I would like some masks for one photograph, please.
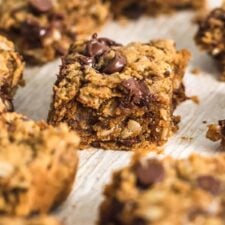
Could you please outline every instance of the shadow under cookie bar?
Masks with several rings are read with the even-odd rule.
[[[70,192],[74,181],[78,164],[78,158],[76,150],[79,144],[79,137],[73,132],[71,132],[67,126],[62,124],[56,127],[49,126],[44,122],[35,122],[19,114],[13,113],[3,113],[0,117],[0,206],[0,214],[3,216],[29,216],[35,214],[39,214],[46,213],[54,207],[63,202]]]
[[[64,55],[70,45],[71,42],[82,37],[89,35],[99,29],[105,22],[108,16],[108,7],[99,0],[82,1],[72,0],[67,1],[63,0],[9,0],[0,2],[0,32],[6,35],[15,42],[16,46],[23,55],[26,61],[30,63],[45,63],[56,58],[58,56]]]
[[[218,65],[218,67],[221,73],[220,79],[225,82],[225,28],[224,30],[225,24],[225,7],[220,7],[222,8],[217,8],[210,12],[204,19],[200,21],[197,33],[196,32],[195,38],[196,44],[204,51],[205,51],[214,58]]]
[[[49,216],[44,216],[29,218],[24,218],[10,217],[6,217],[2,216],[1,218],[0,216],[0,225],[64,225],[55,219]]]
[[[152,16],[156,16],[160,14],[166,13],[170,13],[176,10],[189,9],[203,9],[206,5],[206,0],[153,0],[122,0],[124,1],[118,0],[111,0],[111,5],[112,13],[113,13],[115,17],[119,17],[124,16],[133,19],[135,19],[144,14],[147,15]]]
[[[53,100],[49,116],[49,122],[54,125],[65,122],[74,130],[78,132],[81,137],[81,148],[91,147],[89,146],[118,150],[116,149],[129,150],[145,143],[163,145],[177,128],[176,120],[173,115],[173,111],[177,104],[182,101],[181,96],[185,96],[182,81],[185,68],[189,60],[190,56],[189,52],[185,50],[177,51],[173,41],[167,40],[152,41],[148,43],[133,43],[123,46],[110,39],[104,38],[98,38],[95,33],[90,40],[78,41],[71,46],[68,53],[63,60],[60,72],[54,88],[54,93]]]
[[[110,184],[106,186],[104,193],[104,200],[100,207],[100,211],[98,225],[134,225],[138,224],[145,225],[157,225],[165,224],[170,225],[179,224],[189,224],[193,225],[206,224],[216,224],[220,225],[224,224],[224,186],[225,182],[224,178],[225,170],[225,155],[221,154],[214,157],[206,157],[198,155],[194,155],[187,159],[177,160],[170,158],[159,160],[155,158],[134,160],[131,165],[115,173]]]
[[[24,68],[24,64],[21,57],[16,51],[14,46],[12,42],[8,41],[5,37],[1,36],[0,37],[0,113],[2,112],[11,111],[13,110],[12,99],[15,93],[18,86],[23,84],[22,76]]]

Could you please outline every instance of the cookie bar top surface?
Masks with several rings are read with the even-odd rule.
[[[16,45],[27,61],[33,63],[44,63],[53,59],[57,56],[64,54],[67,50],[71,42],[86,35],[96,31],[106,21],[108,13],[107,6],[99,0],[81,1],[73,0],[69,1],[59,0],[8,0],[0,2],[0,31],[10,37],[16,44]]]
[[[132,19],[135,19],[140,16],[144,14],[146,14],[152,16],[156,16],[163,13],[170,13],[176,10],[187,9],[201,9],[205,8],[206,4],[206,0],[182,0],[176,1],[178,0],[150,0],[152,1],[144,0],[122,0],[124,1],[116,0],[111,0],[111,5],[112,11],[115,17],[118,17],[125,16]]]
[[[222,8],[217,8],[213,10],[200,22],[199,27],[197,33],[195,37],[196,42],[199,47],[209,53],[218,63],[222,73],[221,79],[225,79],[225,30],[224,32],[225,21],[224,16],[225,18],[225,7],[220,7]]]
[[[96,34],[89,41],[78,41],[72,45],[67,56],[63,60],[61,70],[54,88],[54,94],[52,108],[49,114],[49,122],[56,124],[63,121],[78,132],[82,137],[83,146],[90,145],[97,147],[110,148],[116,149],[121,148],[128,149],[135,144],[140,143],[144,141],[163,142],[170,136],[173,125],[173,119],[171,113],[173,110],[172,100],[174,91],[179,89],[182,83],[183,74],[190,55],[186,50],[177,51],[174,46],[174,42],[169,40],[160,40],[147,43],[133,43],[123,46],[107,38],[98,38]]]
[[[23,219],[11,217],[1,217],[0,220],[0,225],[63,225],[63,224],[59,222],[55,219],[51,217],[43,216],[39,217],[30,219]]]
[[[202,157],[198,155],[194,155],[187,159],[177,161],[171,158],[167,158],[163,160],[153,159],[135,161],[132,165],[115,173],[111,184],[106,187],[104,195],[105,199],[101,207],[99,225],[112,225],[116,224],[125,225],[132,225],[136,224],[147,225],[181,225],[185,224],[196,225],[220,225],[224,224],[224,209],[225,165],[225,154],[212,157]]]
[[[0,66],[1,64],[0,71],[0,110],[1,112],[10,110],[12,109],[11,100],[18,86],[18,85],[22,84],[22,76],[24,68],[24,62],[23,64],[22,59],[19,55],[15,50],[13,43],[9,41],[4,37],[0,35]]]
[[[43,122],[36,122],[29,120],[25,117],[14,113],[6,113],[1,115],[0,120],[0,208],[0,213],[21,216],[28,215],[39,212],[46,212],[54,206],[62,201],[67,197],[74,179],[78,162],[76,152],[79,142],[78,136],[74,133],[69,131],[68,126],[62,125],[55,128],[50,126]]]

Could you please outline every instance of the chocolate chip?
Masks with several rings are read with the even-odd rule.
[[[41,27],[37,21],[31,19],[27,19],[22,25],[21,30],[22,35],[30,42],[35,45],[39,45],[41,41],[42,37],[46,36],[49,31],[49,29],[45,27]]]
[[[147,225],[147,223],[145,219],[141,218],[136,218],[132,221],[131,225]]]
[[[53,7],[52,1],[50,0],[29,0],[30,5],[36,10],[43,13],[50,11]]]
[[[137,19],[145,12],[146,8],[147,7],[145,7],[139,3],[133,3],[129,5],[123,9],[124,16],[125,14],[128,18],[133,19]]]
[[[93,57],[99,56],[101,55],[105,52],[109,50],[109,46],[104,42],[99,41],[98,37],[97,39],[97,34],[95,34],[91,37],[93,38],[87,43],[86,51],[88,55],[88,56]]]
[[[221,189],[221,182],[216,178],[212,176],[208,175],[203,175],[205,176],[199,176],[197,179],[197,186],[206,191],[214,195],[216,195],[220,193]]]
[[[135,105],[144,106],[148,105],[150,101],[150,92],[148,87],[144,81],[136,80],[134,78],[130,78],[130,79],[122,81],[121,85],[122,89],[123,90],[124,90],[127,95],[128,100],[130,103],[134,103]]]
[[[94,62],[94,58],[90,57],[85,57],[87,56],[80,55],[79,58],[81,65],[87,65],[92,66]]]
[[[162,181],[165,177],[165,171],[163,166],[160,161],[159,161],[155,159],[151,159],[147,161],[146,165],[144,164],[138,163],[135,167],[135,171],[137,178],[137,185],[143,188],[146,188],[154,184]]]
[[[220,128],[221,132],[222,135],[225,136],[225,120],[220,120],[219,123]]]
[[[115,57],[104,66],[102,70],[103,73],[110,74],[118,72],[121,72],[124,68],[126,66],[127,62],[126,58],[121,54],[121,53],[117,52],[115,53]]]
[[[108,38],[98,38],[98,41],[105,44],[106,45],[111,47],[112,46],[120,46],[122,45]]]

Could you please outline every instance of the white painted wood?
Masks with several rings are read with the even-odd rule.
[[[204,53],[199,52],[193,41],[193,37],[196,30],[196,26],[190,22],[194,15],[189,12],[184,12],[169,16],[162,16],[156,19],[146,18],[142,18],[138,21],[129,23],[126,27],[112,22],[105,27],[101,34],[122,43],[127,43],[131,41],[146,41],[156,38],[169,38],[175,40],[178,48],[187,48],[192,52],[193,57],[185,77],[185,81],[188,95],[198,95],[201,104],[197,105],[190,101],[185,102],[177,109],[176,114],[181,115],[182,119],[178,133],[173,137],[165,147],[165,154],[171,154],[176,157],[184,157],[192,152],[213,153],[218,149],[218,143],[212,143],[205,138],[205,134],[207,129],[207,125],[201,122],[205,120],[209,124],[225,117],[225,83],[222,83],[217,80],[218,72],[212,60]],[[104,186],[109,180],[113,171],[127,164],[131,155],[131,152],[108,151],[96,150],[80,151],[80,165],[75,186],[68,199],[60,208],[56,210],[55,214],[64,221],[66,225],[93,225],[97,217],[98,207],[102,198],[101,194]],[[27,83],[25,87],[20,89],[17,94],[15,100],[16,111],[23,113],[34,119],[46,119],[51,100],[52,86],[56,78],[61,60],[57,60],[42,67],[30,68],[26,69],[25,78]],[[190,70],[196,67],[201,68],[202,72],[199,76],[191,74]],[[210,0],[211,6],[219,5],[220,0]],[[189,137],[193,140],[186,140],[181,137]]]

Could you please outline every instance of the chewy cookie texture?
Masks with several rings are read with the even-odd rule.
[[[161,145],[166,142],[176,128],[177,119],[172,115],[174,109],[180,101],[185,100],[184,88],[182,82],[185,68],[189,60],[190,56],[189,52],[185,50],[177,51],[173,42],[169,40],[164,40],[152,41],[148,43],[133,43],[123,46],[107,38],[98,38],[95,33],[89,41],[77,41],[72,45],[62,63],[61,70],[54,88],[54,94],[52,108],[49,114],[49,122],[54,125],[65,122],[73,129],[77,131],[81,137],[81,147],[93,146],[108,149],[117,149],[128,150],[144,143]]]
[[[108,13],[107,6],[100,1],[102,0],[85,0],[83,1],[73,0],[8,0],[6,1],[0,1],[0,32],[4,33],[14,41],[17,47],[24,56],[27,61],[33,63],[45,63],[66,52],[71,42],[78,38],[89,35],[99,29],[106,20]]]
[[[223,7],[214,9],[214,10],[210,12],[208,16],[200,22],[198,31],[195,37],[196,42],[199,47],[203,50],[207,52],[215,59],[218,64],[221,74],[220,79],[225,82],[225,28],[224,30],[225,24],[225,6]]]
[[[43,122],[34,122],[21,115],[14,113],[3,113],[0,118],[0,207],[0,214],[8,216],[27,216],[36,213],[45,213],[63,201],[69,193],[74,180],[78,163],[78,157],[76,153],[76,149],[79,144],[79,137],[74,133],[69,131],[69,128],[65,125],[61,125],[55,128]]]
[[[24,67],[24,65],[21,58],[17,52],[15,50],[13,43],[9,41],[4,37],[0,35],[0,112],[12,111],[13,110],[12,99],[13,95],[14,95],[18,85],[22,84],[22,75]]]
[[[225,172],[225,154],[212,157],[202,157],[198,155],[194,155],[187,159],[177,161],[171,158],[167,158],[160,161],[156,159],[144,159],[139,161],[135,161],[132,165],[115,173],[111,184],[106,187],[104,195],[105,199],[101,207],[99,225],[179,225],[183,224],[194,225],[224,225],[224,212],[225,208],[224,189],[225,182],[224,178]]]
[[[55,220],[54,218],[45,216],[43,216],[39,217],[30,219],[26,219],[10,217],[0,217],[0,225],[63,225],[63,224]]]
[[[200,9],[204,8],[206,4],[206,0],[149,0],[111,0],[111,5],[112,11],[115,17],[121,16],[125,16],[129,18],[133,18],[134,19],[144,14],[150,15],[151,16],[155,16],[159,14],[173,12],[174,10],[189,9]]]

